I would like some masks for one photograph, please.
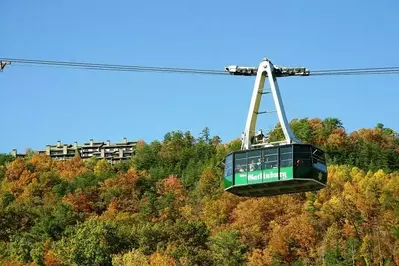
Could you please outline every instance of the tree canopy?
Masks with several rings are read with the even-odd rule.
[[[162,141],[145,142],[139,140],[132,160],[113,166],[104,160],[91,159],[85,161],[77,157],[67,161],[54,161],[45,155],[34,154],[26,158],[13,158],[8,155],[0,155],[0,265],[262,265],[399,265],[399,138],[396,132],[379,124],[373,128],[347,133],[340,120],[335,118],[320,118],[291,120],[293,131],[302,141],[320,146],[327,153],[329,177],[327,187],[321,191],[261,198],[238,197],[223,190],[221,163],[227,153],[240,149],[240,139],[225,143],[217,136],[212,136],[209,128],[205,128],[197,138],[189,132],[175,131],[167,133]],[[270,134],[270,140],[279,140],[284,136],[277,124]]]

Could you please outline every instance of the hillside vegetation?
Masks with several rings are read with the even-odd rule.
[[[396,132],[380,124],[371,129],[363,129],[347,134],[339,119],[299,119],[291,122],[294,132],[301,140],[318,145],[328,153],[329,179],[327,188],[315,193],[304,193],[263,198],[243,198],[224,192],[220,164],[227,153],[240,148],[239,139],[223,144],[219,138],[211,136],[206,128],[198,138],[187,132],[171,132],[166,134],[163,141],[139,142],[134,160],[112,166],[105,161],[93,159],[84,161],[77,157],[68,161],[54,161],[44,155],[32,155],[24,159],[14,159],[6,155],[0,156],[0,265],[7,265],[253,265],[399,265],[399,138]],[[271,134],[271,140],[279,140],[283,133],[277,127]]]

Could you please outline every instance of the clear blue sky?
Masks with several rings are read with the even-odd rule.
[[[394,0],[382,1],[209,1],[87,1],[68,0],[60,1],[14,1],[0,1],[0,57],[9,57],[35,59],[192,68],[222,69],[231,64],[257,66],[263,57],[269,57],[275,65],[302,66],[315,70],[319,69],[394,66],[399,66],[399,2]],[[244,129],[254,79],[241,77],[121,72],[106,72],[19,66],[6,67],[0,75],[0,152],[10,152],[14,147],[23,152],[27,148],[40,149],[59,140],[66,143],[84,142],[90,139],[118,141],[125,137],[131,139],[162,140],[165,133],[174,130],[190,130],[196,137],[205,126],[209,126],[212,135],[219,135],[224,142],[238,137]],[[365,127],[373,127],[379,122],[399,132],[399,76],[354,76],[289,78],[279,81],[288,118],[339,117],[349,132]],[[268,129],[277,121],[275,117],[258,122],[258,128]]]

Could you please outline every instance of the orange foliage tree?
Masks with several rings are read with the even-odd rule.
[[[85,167],[83,160],[78,156],[76,156],[69,160],[61,161],[57,162],[56,167],[59,176],[63,179],[71,182],[74,177],[83,175],[87,170]]]
[[[121,211],[124,212],[133,213],[137,212],[139,205],[139,192],[137,189],[137,183],[139,179],[144,174],[133,169],[129,169],[126,173],[119,173],[118,176],[119,177],[107,179],[101,184],[100,189],[100,194],[104,199],[106,204],[109,204],[108,210],[112,212],[117,212]]]

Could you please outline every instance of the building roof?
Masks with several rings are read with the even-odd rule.
[[[100,147],[104,145],[104,143],[93,143],[93,145],[90,145],[90,143],[83,143],[85,144],[79,147],[83,148],[98,147]]]
[[[117,145],[132,145],[138,143],[134,141],[130,141],[128,142],[120,142],[114,143]]]

